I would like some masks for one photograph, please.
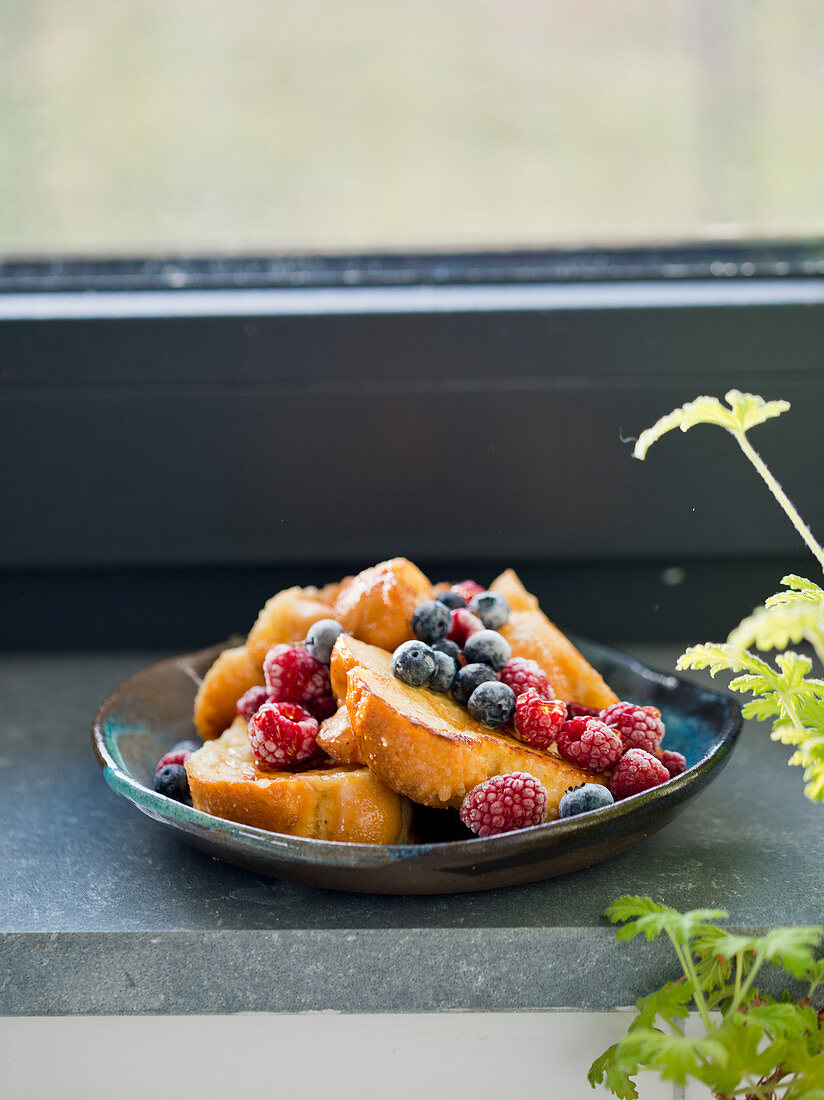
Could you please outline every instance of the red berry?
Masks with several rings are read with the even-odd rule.
[[[610,789],[615,799],[621,799],[658,786],[670,778],[669,772],[663,763],[643,749],[634,748],[627,751],[622,757],[615,768],[610,781]]]
[[[547,792],[543,785],[530,773],[515,772],[496,776],[478,785],[464,798],[460,812],[460,819],[470,830],[483,837],[541,824],[545,818],[547,806]]]
[[[467,605],[474,596],[486,591],[483,587],[472,580],[467,580],[457,583],[451,586],[452,591],[456,592],[463,597]]]
[[[306,708],[316,717],[322,719],[335,712],[336,707],[332,694],[329,669],[318,661],[301,646],[280,644],[269,650],[264,658],[263,667],[266,684],[273,701],[296,703]]]
[[[601,720],[616,729],[620,734],[625,750],[636,748],[642,749],[653,755],[657,755],[665,732],[659,709],[652,707],[644,707],[621,701],[606,708],[601,712]]]
[[[155,769],[155,775],[162,768],[168,765],[173,764],[183,765],[191,754],[191,750],[182,749],[177,750],[173,750],[165,754],[158,762]]]
[[[522,742],[534,748],[547,749],[555,742],[558,733],[566,718],[565,704],[561,700],[547,699],[534,690],[528,690],[518,695],[516,700],[515,729]]]
[[[671,750],[665,750],[660,752],[659,757],[660,761],[667,769],[671,778],[673,778],[686,770],[686,759],[682,754]]]
[[[236,706],[237,713],[248,720],[263,705],[267,702],[273,701],[274,697],[270,695],[269,690],[264,685],[249,688],[237,701]]]
[[[317,737],[319,729],[318,721],[306,710],[300,706],[289,702],[266,703],[249,720],[248,727],[252,750],[259,767],[271,769],[284,768],[305,762],[318,752]]]
[[[498,674],[499,680],[510,686],[517,696],[530,690],[547,699],[555,699],[555,694],[545,674],[538,664],[533,660],[513,656],[504,666]]]
[[[557,747],[560,754],[565,760],[578,766],[597,772],[607,771],[615,766],[620,759],[623,751],[623,745],[619,734],[599,719],[592,717],[583,716],[569,719],[563,723],[557,738]]]
[[[452,625],[446,639],[452,641],[463,648],[468,637],[477,632],[485,629],[484,624],[473,614],[465,608],[452,610]]]

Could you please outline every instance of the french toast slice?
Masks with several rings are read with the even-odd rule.
[[[580,769],[547,752],[524,745],[508,732],[487,729],[450,698],[423,688],[412,688],[395,679],[389,670],[389,653],[342,636],[337,642],[332,655],[333,681],[346,680],[346,706],[361,759],[380,780],[392,789],[424,805],[436,808],[459,808],[465,795],[480,783],[496,775],[517,771],[531,772],[546,787],[548,796],[548,820],[558,817],[558,804],[567,788],[586,782],[606,784],[605,777]]]
[[[281,591],[267,601],[247,636],[246,645],[252,660],[262,665],[263,660],[269,649],[278,644],[300,642],[304,640],[310,626],[322,618],[332,617],[331,603],[323,598],[323,593],[314,587],[307,588],[293,587]]]
[[[317,739],[318,746],[333,760],[341,764],[362,764],[356,739],[350,723],[348,712],[345,706],[340,706],[336,713],[321,723]]]
[[[333,617],[339,621],[347,632],[364,641],[389,650],[414,637],[411,627],[411,617],[418,604],[432,597],[432,586],[427,577],[406,558],[396,558],[379,563],[342,582],[333,606]]]
[[[499,630],[511,646],[512,656],[532,659],[543,669],[558,698],[602,709],[619,700],[600,675],[561,631],[540,610],[537,599],[526,590],[515,572],[509,568],[492,582],[489,589],[507,598],[510,608],[509,621]]]
[[[199,687],[194,704],[194,721],[201,738],[216,739],[232,722],[236,714],[236,701],[251,687],[264,684],[263,659],[273,645],[303,641],[311,624],[331,615],[331,607],[318,589],[293,587],[280,592],[269,600],[259,614],[243,646],[224,650],[208,670]],[[336,585],[331,588],[336,595]]]
[[[245,646],[224,649],[206,672],[197,692],[194,705],[194,723],[203,740],[216,739],[231,723],[236,715],[236,702],[250,687],[264,684],[264,676],[261,662],[254,662]]]
[[[348,673],[359,664],[371,668],[386,676],[391,676],[391,654],[387,651],[343,633],[336,641],[332,653],[330,667],[330,676],[333,693],[340,706],[344,705],[346,700]]]
[[[266,771],[257,766],[251,749],[245,720],[238,717],[220,738],[208,742],[188,758],[185,765],[194,807],[212,815],[275,832],[302,837],[358,843],[395,844],[408,842],[412,809],[409,801],[385,786],[365,767],[338,764],[331,760],[310,762],[298,771]]]

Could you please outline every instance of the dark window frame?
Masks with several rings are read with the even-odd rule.
[[[821,530],[824,483],[815,459],[824,388],[819,349],[824,346],[824,243],[818,241],[702,244],[666,248],[412,255],[8,261],[0,267],[0,452],[7,475],[0,490],[7,535],[0,542],[0,583],[5,593],[0,644],[167,640],[171,645],[214,636],[207,604],[191,617],[192,586],[210,586],[219,623],[242,629],[263,585],[320,578],[402,550],[433,569],[474,569],[482,575],[510,560],[527,570],[568,625],[581,629],[572,593],[586,585],[585,612],[599,637],[663,637],[676,610],[681,623],[727,621],[775,587],[782,568],[806,568],[803,552],[751,473],[730,463],[731,479],[701,474],[731,458],[721,434],[662,448],[643,468],[630,462],[624,439],[682,400],[736,386],[792,399],[795,409],[759,438],[814,530]],[[350,519],[341,499],[330,504],[332,538],[322,516],[281,523],[279,493],[292,520],[300,506],[294,483],[330,481],[330,447],[312,448],[336,431],[342,440],[331,465],[353,470],[373,498]],[[454,494],[466,472],[480,480],[455,507],[444,507],[438,491]],[[501,527],[477,519],[486,498],[505,502]],[[427,496],[400,467],[409,453],[433,488]],[[116,608],[137,602],[146,609],[145,625],[121,621]],[[675,565],[689,582],[675,587],[660,580]],[[150,623],[162,611],[172,625],[159,636]],[[307,426],[284,433],[278,411]],[[54,598],[64,607],[59,627],[47,615]],[[551,507],[554,484],[563,507],[564,528]],[[524,485],[537,472],[535,502]],[[400,480],[396,497],[384,493],[393,477]],[[271,511],[256,510],[256,501],[268,497]],[[607,506],[606,532],[597,519]],[[653,593],[640,610],[638,594]]]

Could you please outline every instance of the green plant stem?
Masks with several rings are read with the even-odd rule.
[[[685,974],[691,982],[693,987],[693,997],[705,1028],[709,1032],[712,1028],[712,1023],[707,1006],[689,950],[688,945],[683,947],[667,929],[667,934],[680,961]]]
[[[756,955],[748,975],[742,986],[737,990],[726,1015],[729,1016],[738,1009],[749,990],[764,960],[764,951],[762,947]]]
[[[787,515],[790,520],[824,571],[824,551],[815,539],[779,483],[750,443],[744,432],[733,432],[743,452],[758,472]]]

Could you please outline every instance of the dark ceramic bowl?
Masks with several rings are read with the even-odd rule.
[[[621,853],[667,824],[725,765],[741,727],[741,712],[734,700],[669,675],[653,671],[631,657],[605,647],[575,639],[584,654],[596,666],[619,697],[660,708],[667,729],[666,746],[686,755],[687,772],[651,791],[625,799],[611,807],[564,820],[485,839],[475,838],[390,846],[353,844],[284,836],[217,818],[154,793],[152,784],[155,762],[178,740],[193,736],[192,707],[199,680],[224,646],[160,662],[141,671],[119,685],[101,706],[92,728],[94,748],[108,784],[152,818],[177,831],[181,839],[214,856],[265,875],[338,890],[394,894],[432,894],[483,890],[540,880],[583,868]]]

